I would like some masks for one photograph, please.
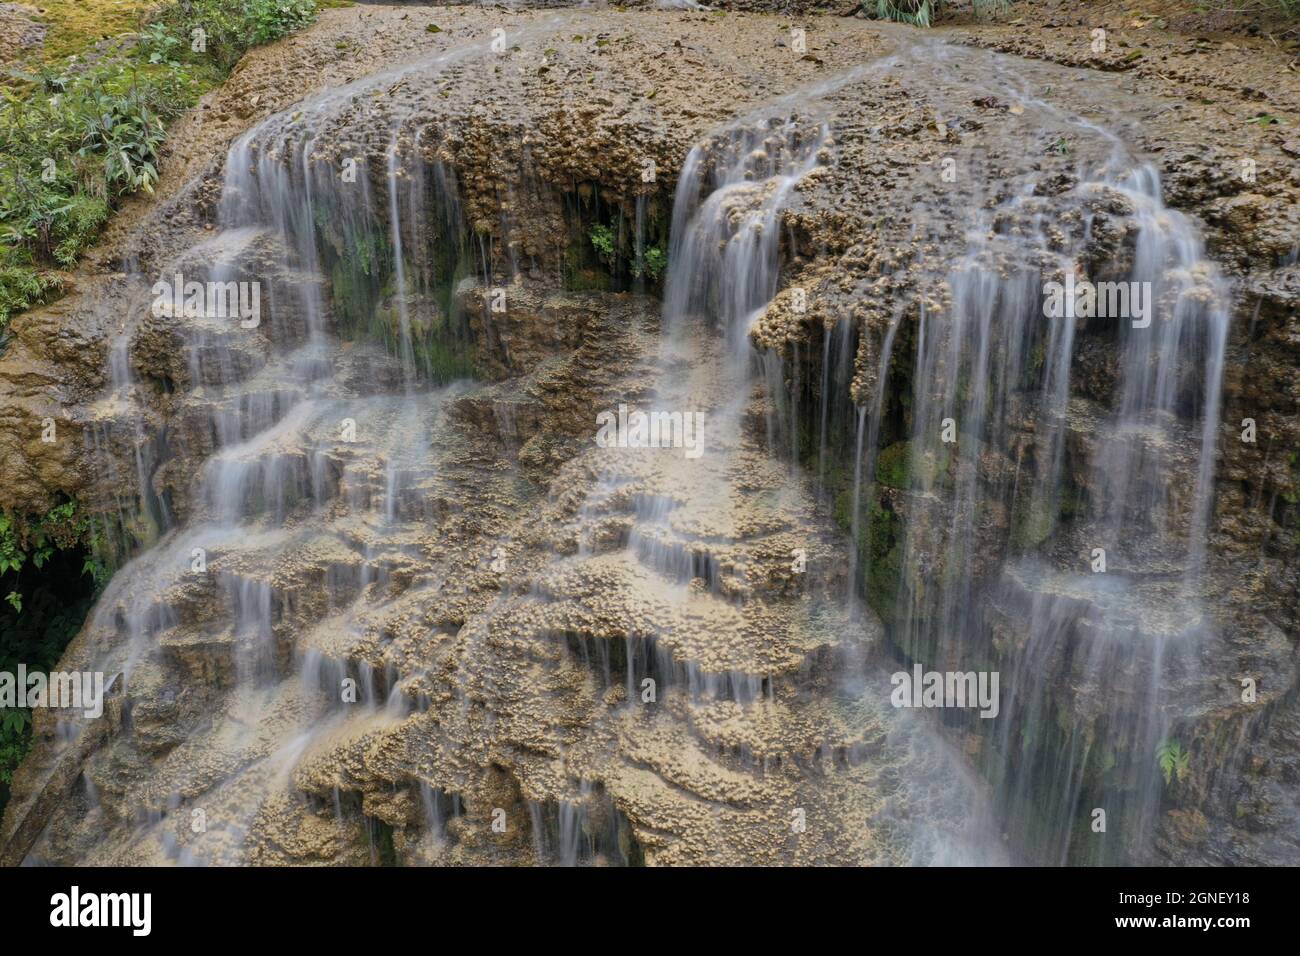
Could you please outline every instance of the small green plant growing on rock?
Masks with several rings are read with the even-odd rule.
[[[920,27],[930,27],[943,7],[943,0],[873,0],[865,0],[858,9],[874,10],[876,19],[897,21]],[[1009,0],[974,0],[973,7],[976,16],[982,18],[991,12],[1005,10],[1009,5]]]
[[[921,27],[929,27],[932,23],[937,8],[942,0],[876,0],[875,9],[876,18],[906,23]]]
[[[667,254],[660,246],[654,246],[646,249],[640,261],[633,263],[632,270],[635,277],[640,278],[644,275],[657,282],[663,274],[667,266]]]
[[[595,224],[590,227],[589,235],[592,245],[600,259],[608,264],[612,264],[615,253],[615,239],[613,231],[609,226],[601,224]]]
[[[1183,750],[1180,742],[1175,739],[1164,739],[1159,745],[1156,752],[1157,760],[1166,784],[1171,784],[1175,778],[1180,782],[1184,780],[1190,769],[1190,754]]]
[[[13,529],[12,520],[9,516],[0,513],[0,574],[10,571],[20,570],[26,560],[26,554],[20,545],[18,538]]]

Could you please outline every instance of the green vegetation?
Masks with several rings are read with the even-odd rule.
[[[859,543],[860,554],[867,556],[863,583],[867,601],[885,623],[895,623],[906,609],[899,604],[902,594],[902,564],[904,537],[902,523],[896,514],[877,502],[874,488],[869,488],[870,511],[862,539]]]
[[[629,247],[630,243],[620,241],[616,227],[596,222],[588,228],[587,235],[598,261],[609,267],[611,275],[624,270],[634,279],[648,278],[653,282],[659,282],[666,271],[668,260],[667,251],[661,243],[647,246],[639,257]],[[572,272],[581,273],[580,262],[574,262]],[[609,287],[606,282],[601,288]]]
[[[875,13],[877,18],[902,22],[917,26],[928,27],[932,24],[937,9],[941,6],[942,0],[875,0]]]
[[[68,501],[35,520],[19,520],[10,515],[0,514],[0,588],[6,604],[0,606],[0,671],[15,672],[21,663],[30,671],[49,671],[80,627],[95,596],[110,574],[101,557],[101,536],[88,517],[80,511],[76,502]],[[7,798],[7,787],[29,744],[32,718],[27,709],[0,709],[0,809]]]
[[[40,570],[57,551],[85,545],[97,553],[99,538],[90,519],[79,512],[76,501],[70,501],[53,508],[44,516],[35,521],[24,524],[17,522],[9,515],[0,514],[0,575],[21,572],[29,561],[35,569]],[[103,561],[92,555],[85,559],[82,572],[91,575],[97,584],[101,584],[107,579],[108,571]],[[20,603],[21,598],[14,599],[12,592],[6,598],[11,604]]]
[[[589,236],[593,247],[602,261],[612,265],[615,259],[615,238],[613,230],[609,226],[597,223],[592,225],[589,231]]]
[[[317,0],[180,0],[161,11],[156,23],[170,34],[191,41],[194,29],[202,29],[206,35],[206,54],[223,72],[231,69],[248,49],[277,40],[312,21],[317,11]]]
[[[1068,484],[1062,487],[1053,500],[1052,495],[1036,490],[1017,499],[1013,512],[1010,542],[1015,549],[1022,551],[1033,549],[1048,539],[1055,531],[1060,522],[1070,520],[1083,511],[1084,503],[1079,492]]]
[[[648,276],[653,281],[659,281],[667,267],[667,252],[660,246],[653,246],[645,250],[640,260],[633,263],[632,270],[634,276],[640,278],[643,274]]]
[[[580,248],[571,243],[565,252],[564,263],[564,288],[573,291],[584,292],[599,291],[609,291],[614,285],[608,269],[595,268],[588,262],[589,257],[585,252],[585,244]]]
[[[57,61],[86,50],[100,40],[117,36],[132,30],[146,11],[158,3],[147,0],[42,0],[28,5],[40,8],[42,21],[46,23],[49,31],[39,55],[46,61]]]
[[[439,239],[414,244],[404,256],[405,288],[398,285],[397,253],[385,223],[355,216],[329,196],[321,196],[313,206],[316,244],[323,270],[330,278],[330,302],[342,336],[353,341],[365,339],[381,342],[390,353],[397,356],[408,345],[416,372],[431,381],[445,383],[473,374],[475,354],[456,289],[462,280],[475,274],[471,249],[446,209],[433,216]],[[417,277],[428,273],[436,282],[426,287]],[[406,305],[405,330],[402,313],[403,301]],[[411,256],[426,256],[419,264]]]
[[[1048,539],[1055,527],[1055,517],[1049,503],[1036,496],[1029,500],[1020,503],[1014,516],[1011,537],[1012,546],[1020,551],[1031,550]]]
[[[53,4],[52,49],[69,54],[54,62],[39,59],[27,68],[11,70],[0,101],[0,333],[12,315],[56,295],[65,284],[59,270],[71,267],[94,241],[115,207],[130,194],[153,191],[167,123],[219,82],[249,47],[277,39],[313,19],[316,0],[180,0],[160,7],[134,32],[99,41],[100,29],[123,27],[125,15],[145,5],[77,2]]]
[[[905,489],[915,486],[928,489],[947,475],[952,456],[946,447],[937,452],[923,451],[919,457],[914,456],[912,441],[902,441],[884,448],[877,457],[875,473],[877,481],[886,486],[897,489]]]
[[[930,27],[943,8],[943,0],[866,0],[861,6],[869,12],[874,12],[876,18],[906,23],[921,27]],[[973,5],[976,15],[982,17],[992,12],[1005,10],[1009,5],[1009,0],[974,0]]]
[[[1180,742],[1175,739],[1165,739],[1159,744],[1156,755],[1158,763],[1167,786],[1176,778],[1180,783],[1184,780],[1190,768],[1190,754],[1183,750]]]
[[[907,488],[910,482],[910,471],[911,449],[910,442],[904,441],[888,446],[879,453],[876,463],[876,479],[886,486],[898,489]]]

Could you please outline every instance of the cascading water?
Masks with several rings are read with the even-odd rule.
[[[687,155],[676,193],[669,272],[662,321],[661,370],[652,403],[660,409],[705,409],[710,431],[706,462],[676,462],[681,474],[677,509],[658,507],[633,530],[630,546],[646,554],[645,540],[653,537],[649,560],[662,567],[685,512],[703,511],[715,525],[745,486],[744,451],[761,415],[765,445],[777,450],[786,420],[797,420],[799,410],[785,407],[780,363],[760,353],[751,340],[753,326],[781,287],[783,236],[782,214],[802,180],[820,164],[830,160],[830,129],[817,115],[817,98],[863,77],[856,71],[800,97],[801,118],[779,112],[779,106],[713,135]],[[829,707],[848,721],[862,720],[862,709],[887,726],[889,760],[901,761],[906,785],[878,808],[870,824],[878,839],[893,841],[894,862],[929,863],[1001,862],[1004,856],[991,837],[978,784],[960,767],[960,760],[920,723],[888,710],[870,692],[862,675],[867,651],[849,641],[832,653],[844,675]],[[828,623],[849,633],[871,630],[851,599],[845,608],[839,587],[815,594]],[[777,499],[791,517],[813,505],[803,497],[802,480],[782,473]],[[853,349],[850,325],[843,322],[836,345],[839,380],[848,378]],[[861,782],[845,785],[850,803],[865,805],[875,796]],[[754,701],[763,691],[775,703],[775,682],[766,681],[737,700]],[[834,412],[826,402],[821,413],[823,437]],[[723,526],[729,536],[743,539],[741,526]],[[713,576],[705,576],[712,590],[726,592]],[[831,366],[829,338],[823,366]],[[705,683],[706,692],[717,695],[719,687]],[[690,681],[692,696],[699,695],[699,683]],[[711,477],[690,474],[693,466]],[[721,356],[711,341],[722,340]],[[620,484],[606,476],[607,487]]]
[[[664,447],[603,447],[587,454],[595,483],[577,509],[574,556],[544,555],[530,584],[518,595],[508,589],[480,616],[450,627],[466,655],[454,671],[435,678],[435,661],[373,664],[372,641],[412,627],[403,609],[436,601],[455,565],[427,569],[414,557],[419,523],[439,507],[430,492],[458,441],[446,417],[468,386],[429,387],[431,374],[459,369],[453,348],[466,337],[451,291],[483,248],[464,242],[454,174],[420,150],[424,131],[405,127],[394,111],[379,122],[385,196],[362,169],[345,190],[338,181],[356,97],[442,65],[425,63],[331,93],[265,121],[235,142],[227,154],[216,234],[170,262],[167,272],[205,283],[264,282],[265,321],[247,325],[200,315],[180,325],[188,418],[199,424],[174,438],[211,450],[189,489],[169,475],[170,495],[157,493],[161,541],[118,573],[88,626],[105,664],[123,675],[128,699],[180,662],[221,712],[209,729],[180,742],[166,738],[166,716],[134,711],[136,744],[161,754],[125,843],[98,851],[198,863],[258,861],[269,821],[297,802],[332,817],[337,831],[368,842],[371,862],[389,858],[388,810],[327,756],[370,734],[423,733],[420,709],[449,688],[456,717],[440,716],[436,749],[407,754],[424,836],[409,858],[440,859],[468,836],[458,795],[424,776],[429,760],[470,740],[496,633],[522,618],[564,615],[573,587],[613,580],[617,600],[634,608],[622,640],[541,623],[540,634],[564,629],[569,648],[626,701],[615,718],[633,754],[663,753],[661,737],[693,727],[712,741],[691,744],[719,783],[746,779],[755,796],[711,823],[682,805],[679,826],[710,831],[709,844],[736,846],[736,859],[917,862],[972,859],[979,798],[954,757],[918,723],[900,720],[863,694],[858,678],[837,689],[836,667],[858,674],[864,650],[843,606],[832,541],[803,490],[761,447],[774,426],[749,329],[780,286],[781,212],[800,181],[825,158],[829,132],[822,119],[794,119],[782,104],[710,137],[688,156],[677,191],[660,334],[648,401],[676,431]],[[565,758],[573,785],[543,799],[523,785],[534,857],[540,862],[635,861],[641,853],[620,810],[646,796],[610,743],[595,734]],[[127,418],[145,388],[131,372],[130,343],[150,318],[138,309],[118,340],[105,431]],[[826,834],[867,812],[873,825],[840,841],[800,843],[785,816],[812,817]],[[174,449],[136,428],[145,498],[161,487],[158,464]],[[796,548],[824,555],[805,584],[772,586]],[[166,819],[187,809],[212,822],[199,838],[176,835]],[[610,549],[603,525],[636,488],[629,525]],[[638,198],[632,249],[644,260],[645,202]],[[489,563],[495,577],[519,543],[506,538]],[[167,501],[180,492],[186,521],[169,530]],[[952,780],[938,796],[925,779],[925,767]],[[359,333],[381,339],[387,352],[343,339]],[[769,834],[747,849],[731,830]],[[590,609],[611,598],[591,592],[581,602]],[[607,749],[594,768],[582,750]]]
[[[293,111],[273,116],[237,140],[227,154],[215,233],[162,269],[165,283],[176,275],[188,303],[191,283],[199,289],[254,280],[266,291],[260,316],[186,313],[180,349],[193,390],[181,418],[199,421],[178,438],[211,445],[211,453],[194,482],[185,526],[169,530],[169,510],[155,507],[163,540],[117,574],[89,623],[104,664],[125,676],[126,688],[158,679],[157,653],[205,659],[199,681],[220,687],[227,667],[233,687],[218,738],[203,745],[224,752],[230,765],[208,777],[205,813],[213,813],[213,839],[182,849],[169,834],[157,809],[143,809],[133,841],[142,854],[156,838],[163,856],[188,862],[248,861],[247,833],[268,794],[287,785],[303,753],[346,721],[336,701],[342,685],[374,720],[399,720],[412,706],[389,679],[378,683],[371,666],[349,664],[347,644],[365,632],[364,606],[383,600],[389,565],[400,557],[411,524],[424,516],[408,502],[410,490],[430,480],[429,435],[438,428],[445,402],[458,388],[422,385],[456,346],[459,316],[440,310],[428,292],[453,280],[423,251],[412,257],[420,282],[406,282],[403,230],[427,243],[436,232],[454,260],[458,212],[446,172],[402,139],[396,123],[388,155],[387,237],[373,227],[385,218],[372,197],[364,156],[350,157],[354,174],[345,176],[324,145],[360,98],[401,78],[433,73],[477,46],[324,94]],[[106,437],[122,421],[146,421],[134,411],[148,393],[132,372],[128,351],[148,316],[148,306],[134,310],[111,352],[111,396],[101,405]],[[393,343],[396,362],[380,351],[339,341],[349,320],[383,321],[360,307],[372,302],[388,266],[394,267],[398,321],[378,332]],[[161,806],[176,806],[179,796],[167,793],[196,757],[183,743],[162,766],[152,790]],[[152,500],[160,442],[136,428],[139,487]],[[324,580],[292,582],[294,554],[324,556]],[[286,625],[323,598],[324,619],[310,633],[287,640]],[[198,612],[209,598],[221,612],[215,620]],[[405,145],[404,165],[416,172],[399,176],[397,156]],[[419,297],[421,313],[413,316],[407,300]],[[164,301],[162,318],[182,318]],[[319,522],[331,513],[340,521],[321,529]],[[424,335],[417,344],[411,327],[418,322]]]
[[[529,168],[494,189],[501,222],[467,214],[470,171],[443,160],[442,130],[419,111],[447,71],[485,52],[478,43],[324,94],[257,124],[226,155],[214,233],[166,262],[160,274],[222,285],[261,282],[261,323],[133,306],[114,345],[94,437],[108,464],[123,444],[135,455],[121,513],[144,513],[157,540],[116,575],[86,629],[98,663],[122,681],[124,730],[86,762],[82,839],[97,860],[186,862],[879,863],[1131,862],[1149,845],[1160,780],[1156,752],[1184,715],[1169,687],[1189,679],[1207,629],[1197,598],[1206,548],[1230,293],[1187,218],[1163,206],[1158,178],[1109,131],[1033,97],[1004,61],[979,52],[899,42],[900,52],[722,125],[686,154],[674,196],[662,304],[650,302],[649,255],[662,195],[643,190],[611,202],[602,184],[540,189]],[[923,282],[873,329],[854,308],[821,316],[821,339],[766,351],[762,332],[810,257],[792,220],[852,134],[837,108],[861,86],[881,85],[902,66],[961,88],[952,104],[989,91],[1050,130],[1068,129],[1093,143],[1066,189],[1032,162],[999,171],[962,209],[963,255],[919,270]],[[997,721],[891,708],[890,671],[912,668],[1002,673]],[[1140,285],[1148,316],[1044,316],[1044,281]],[[593,222],[618,235],[627,283],[592,294],[547,284],[591,256]],[[953,211],[913,195],[912,238],[940,249]],[[578,242],[556,253],[512,219],[541,193],[546,236],[576,230]],[[166,377],[146,379],[139,350],[163,326],[176,352]],[[78,849],[47,834],[29,861],[67,859]],[[101,844],[85,835],[125,804],[133,816]],[[1091,809],[1105,809],[1117,839],[1088,841]],[[122,785],[120,767],[149,766],[145,781]],[[207,829],[177,828],[198,812]]]
[[[1149,844],[1159,782],[1157,751],[1176,717],[1164,688],[1181,679],[1195,662],[1203,625],[1197,598],[1213,470],[1230,296],[1188,218],[1163,206],[1155,170],[1130,158],[1115,135],[1023,93],[1024,82],[1011,73],[995,91],[1044,122],[1095,137],[1111,154],[1099,168],[1084,169],[1066,203],[1077,203],[1083,214],[1062,214],[1062,201],[1045,202],[1039,174],[1030,171],[1004,185],[1005,199],[979,211],[968,229],[968,252],[938,283],[938,304],[921,304],[912,338],[913,368],[890,366],[898,323],[885,335],[874,393],[860,420],[854,501],[874,479],[896,486],[889,507],[904,516],[901,534],[872,521],[859,556],[864,578],[895,594],[874,604],[885,609],[892,642],[906,659],[940,671],[1002,671],[1004,709],[985,760],[1004,822],[1019,852],[1049,863],[1128,860]],[[1076,376],[1081,339],[1115,349],[1119,373],[1108,393],[1082,398]],[[1128,262],[1115,265],[1092,249],[1093,210],[1128,217]],[[876,447],[883,407],[909,377],[912,383],[906,440],[878,454]],[[1054,280],[1072,297],[1076,282],[1098,288],[1099,304],[1048,315],[1045,294]],[[1104,809],[1125,841],[1089,839],[1092,808]],[[926,45],[926,59],[950,70],[958,54]],[[899,537],[886,567],[871,568],[890,549],[881,536]],[[997,514],[1008,516],[1011,538],[999,543]],[[988,558],[1004,547],[1011,553],[1000,566]]]

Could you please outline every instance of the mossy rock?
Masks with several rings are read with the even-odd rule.
[[[1040,545],[1049,538],[1055,526],[1055,516],[1042,502],[1034,502],[1026,505],[1017,517],[1011,536],[1011,543],[1017,550],[1030,550]]]
[[[907,489],[912,487],[931,488],[946,475],[951,458],[950,451],[945,447],[936,453],[927,449],[915,457],[912,442],[908,440],[885,447],[876,458],[875,479],[885,486],[897,489]]]
[[[859,553],[865,556],[865,565],[862,570],[862,583],[868,604],[886,623],[896,621],[900,615],[899,598],[902,582],[903,539],[901,522],[897,515],[880,504],[873,487],[868,489],[867,499],[870,509],[859,538]]]
[[[45,0],[28,6],[40,8],[41,18],[50,28],[43,45],[42,56],[48,61],[55,61],[72,54],[82,53],[106,37],[130,33],[136,29],[141,15],[157,5],[149,0]]]
[[[1082,494],[1072,486],[1066,485],[1060,493],[1059,513],[1061,518],[1065,520],[1071,519],[1083,513],[1085,502]]]
[[[895,545],[877,559],[873,559],[868,566],[864,582],[866,588],[868,605],[888,624],[900,619],[902,608],[898,605],[901,588],[902,545]]]
[[[614,284],[608,271],[588,268],[566,270],[564,285],[565,291],[586,292],[606,292],[611,290]]]
[[[911,442],[905,441],[887,447],[877,456],[875,472],[876,480],[890,488],[903,489],[908,487],[911,455]]]
[[[1036,498],[1019,503],[1011,537],[1011,545],[1020,550],[1036,548],[1049,538],[1056,528],[1058,521],[1068,521],[1084,511],[1084,502],[1081,495],[1069,485],[1060,490],[1056,504]]]

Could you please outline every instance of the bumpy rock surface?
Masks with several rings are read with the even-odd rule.
[[[253,55],[178,128],[158,202],[131,206],[66,299],[13,321],[14,338],[0,362],[0,452],[12,470],[0,507],[37,514],[61,491],[92,503],[147,540],[162,501],[175,526],[117,576],[61,665],[128,672],[104,739],[82,747],[46,712],[0,831],[6,857],[62,862],[358,863],[391,857],[408,862],[893,863],[1005,859],[1005,840],[987,832],[986,788],[966,766],[991,745],[966,727],[943,734],[888,707],[889,608],[844,600],[857,586],[832,481],[793,480],[779,443],[805,451],[773,421],[801,420],[829,373],[818,360],[841,319],[855,330],[839,402],[869,405],[882,379],[903,377],[918,313],[952,304],[944,275],[968,250],[969,211],[988,211],[991,231],[1020,236],[1046,217],[1064,240],[1092,222],[1088,252],[1099,268],[1128,257],[1131,210],[1113,196],[1078,199],[1078,163],[1103,161],[1108,142],[1079,132],[1078,116],[1111,128],[1161,168],[1166,201],[1203,221],[1210,251],[1237,284],[1205,602],[1223,639],[1206,649],[1178,719],[1200,770],[1165,804],[1152,858],[1164,862],[1295,862],[1298,811],[1293,796],[1300,417],[1296,173],[1289,135],[1300,115],[1294,73],[1267,85],[1267,107],[1285,126],[1245,122],[1257,95],[1198,68],[1204,52],[1172,39],[1167,70],[1151,55],[1091,60],[1082,26],[1035,50],[1014,26],[922,34],[845,19],[656,11],[533,11],[364,7],[329,11],[305,34]],[[196,332],[181,317],[145,315],[151,280],[213,229],[229,143],[267,118],[289,127],[317,103],[321,158],[375,157],[368,182],[383,205],[385,149],[453,172],[466,235],[488,266],[453,289],[473,335],[476,383],[409,391],[402,367],[382,347],[329,326],[318,360],[332,370],[327,396],[292,394],[310,319],[281,297],[256,337],[208,339],[220,369],[188,354]],[[567,201],[665,221],[686,152],[724,122],[773,115],[830,135],[784,209],[784,289],[755,322],[753,341],[779,360],[707,457],[592,446],[593,417],[671,380],[675,407],[712,409],[738,400],[717,342],[703,330],[684,353],[662,353],[653,289],[575,290]],[[1024,650],[1018,609],[1045,593],[1078,604],[1083,625],[1098,599],[1064,577],[1032,577],[1006,555],[1009,541],[1066,559],[1083,545],[990,508],[969,573],[1001,596],[989,613],[1007,670]],[[987,448],[918,476],[867,478],[878,515],[932,541],[945,532],[941,500],[962,467],[999,488],[1016,472],[1015,448]],[[1115,379],[1112,351],[1080,349],[1066,428],[1071,461],[1086,462]],[[225,504],[203,490],[219,469],[296,477],[286,487],[243,496],[236,534],[204,530]],[[258,236],[237,254],[274,291],[306,278],[273,237]],[[1104,688],[1076,686],[1067,661],[1052,660],[1058,707],[1083,726],[1097,719]],[[254,441],[222,442],[211,422],[254,400],[276,421]],[[1154,573],[1143,606],[1169,609],[1134,633],[1179,632],[1178,595]],[[1256,710],[1231,705],[1238,673],[1267,673]],[[115,343],[123,342],[136,387],[110,391]],[[1028,446],[1041,412],[1008,408],[1008,427]],[[509,309],[494,315],[487,280],[505,287]],[[949,574],[942,546],[917,577]],[[1234,440],[1244,417],[1257,420],[1259,443]],[[1007,269],[1024,264],[1010,242],[992,253]],[[853,448],[852,424],[836,419],[838,448]],[[207,551],[208,572],[190,574],[194,547]],[[405,292],[387,289],[382,309],[394,315]],[[1237,175],[1243,154],[1256,162],[1254,183]],[[39,441],[45,419],[58,423],[60,441]],[[791,25],[806,29],[806,48],[792,49]],[[904,317],[891,360],[889,327]]]

